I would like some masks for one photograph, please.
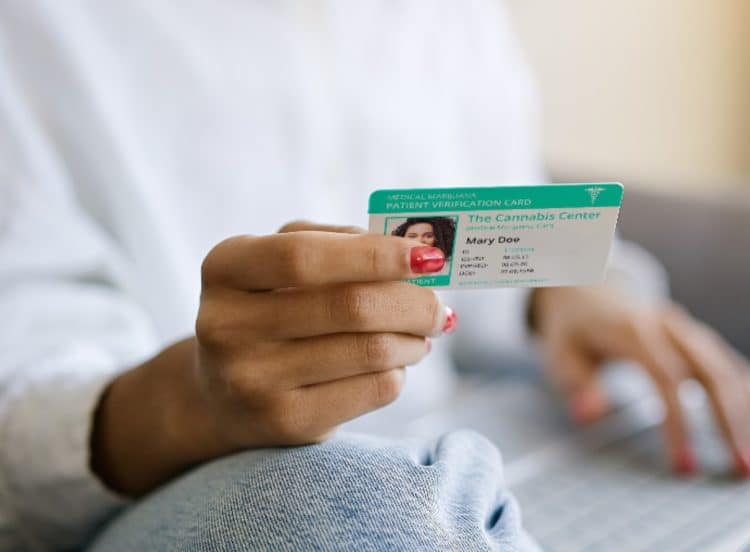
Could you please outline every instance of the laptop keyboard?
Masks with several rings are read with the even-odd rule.
[[[675,551],[717,550],[723,541],[744,528],[750,531],[750,483],[743,483],[719,476],[681,479],[666,471],[654,471],[650,456],[639,454],[635,440],[650,441],[651,435],[641,434],[608,447],[592,455],[582,456],[575,462],[565,462],[557,468],[548,468],[537,476],[530,477],[512,488],[522,507],[525,526],[546,551]],[[742,540],[727,545],[727,549],[740,550],[744,544]]]

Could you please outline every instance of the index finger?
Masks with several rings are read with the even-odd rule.
[[[304,220],[296,220],[291,222],[287,223],[278,230],[278,233],[284,233],[304,231],[318,231],[351,234],[365,234],[368,232],[364,228],[353,226],[331,225],[321,224]]]
[[[682,351],[692,368],[695,376],[705,389],[722,433],[735,459],[736,466],[744,476],[750,476],[750,435],[747,424],[750,419],[750,406],[744,385],[744,372],[738,357],[721,338],[710,328],[679,311],[675,311],[664,321],[667,329],[676,346]]]
[[[649,325],[643,328],[636,328],[634,334],[633,359],[639,362],[647,371],[661,396],[665,408],[663,424],[664,440],[675,471],[686,475],[695,472],[697,468],[697,460],[689,444],[687,424],[679,397],[678,389],[680,384],[687,376],[687,368],[684,361],[658,326]]]
[[[426,246],[416,241],[394,236],[345,234],[314,231],[302,231],[262,236],[238,236],[221,242],[207,255],[202,267],[203,286],[219,285],[254,291],[292,287],[307,287],[350,282],[367,282],[401,280],[441,270],[445,262],[444,254],[439,248]]]

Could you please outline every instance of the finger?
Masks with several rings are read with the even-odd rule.
[[[319,224],[303,220],[293,221],[282,226],[278,231],[278,233],[283,233],[305,231],[315,231],[339,233],[350,234],[366,234],[367,230],[357,226],[343,225],[329,225]]]
[[[223,288],[214,289],[204,292],[196,331],[200,333],[202,342],[209,345],[214,341],[223,347],[242,349],[257,341],[260,336],[265,340],[287,340],[342,333],[372,333],[383,332],[412,334],[418,336],[437,336],[449,329],[451,319],[455,323],[455,313],[443,304],[440,298],[433,290],[401,282],[366,284],[348,284],[315,288],[292,288],[265,293],[249,293]]]
[[[274,364],[280,367],[277,383],[280,387],[290,389],[333,381],[367,373],[387,371],[418,363],[429,351],[429,343],[427,338],[404,334],[390,333],[363,333],[359,334],[339,334],[316,337],[285,342],[282,351],[274,356]]]
[[[689,363],[696,378],[705,388],[721,431],[734,458],[737,471],[746,476],[750,476],[750,437],[747,432],[750,422],[750,405],[745,389],[746,377],[739,363],[739,357],[731,352],[728,345],[711,329],[681,312],[676,311],[665,316],[665,326],[670,337]]]
[[[395,400],[400,393],[404,382],[404,368],[353,376],[349,378],[302,388],[295,392],[295,408],[302,418],[295,425],[301,426],[300,430],[303,434],[324,435],[335,426],[387,405]]]
[[[552,382],[565,398],[570,415],[575,422],[582,424],[589,423],[599,419],[609,410],[609,401],[600,384],[597,365],[592,359],[577,348],[568,344],[564,344],[550,349],[548,363],[548,374]]]
[[[302,287],[349,282],[368,282],[401,280],[441,270],[445,262],[444,253],[438,248],[425,246],[418,242],[394,236],[361,235],[308,231],[301,231],[257,237],[241,236],[228,239],[216,246],[205,259],[202,268],[203,288],[217,285],[246,290],[264,290],[294,287]]]
[[[689,442],[687,426],[679,397],[679,386],[688,373],[684,360],[658,325],[635,326],[630,336],[633,359],[643,366],[653,381],[662,399],[665,409],[665,415],[663,425],[663,433],[667,451],[676,472],[685,475],[695,473],[698,467],[696,456]]]

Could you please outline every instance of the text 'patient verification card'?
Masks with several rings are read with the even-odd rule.
[[[532,287],[594,284],[603,279],[623,196],[623,186],[618,183],[589,183],[491,187],[379,190],[371,194],[369,202],[369,232],[406,237],[442,250],[447,260],[441,270],[409,281],[423,286],[462,289],[503,287]]]

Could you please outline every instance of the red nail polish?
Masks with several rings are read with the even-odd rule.
[[[744,448],[738,456],[736,460],[736,467],[738,472],[741,476],[746,478],[750,476],[750,448]]]
[[[569,408],[570,414],[574,421],[579,424],[585,424],[593,421],[601,417],[604,413],[606,406],[602,402],[599,396],[591,392],[581,391],[572,396],[569,401]]]
[[[443,327],[442,329],[443,333],[452,333],[455,329],[457,325],[457,316],[454,310],[450,307],[446,307],[446,315]]]
[[[436,247],[424,246],[418,246],[411,249],[410,254],[410,264],[412,272],[417,274],[432,273],[440,271],[445,264],[445,257],[442,250]]]
[[[698,468],[698,465],[696,457],[692,449],[686,446],[678,453],[674,461],[674,471],[681,475],[692,475],[696,473]]]

